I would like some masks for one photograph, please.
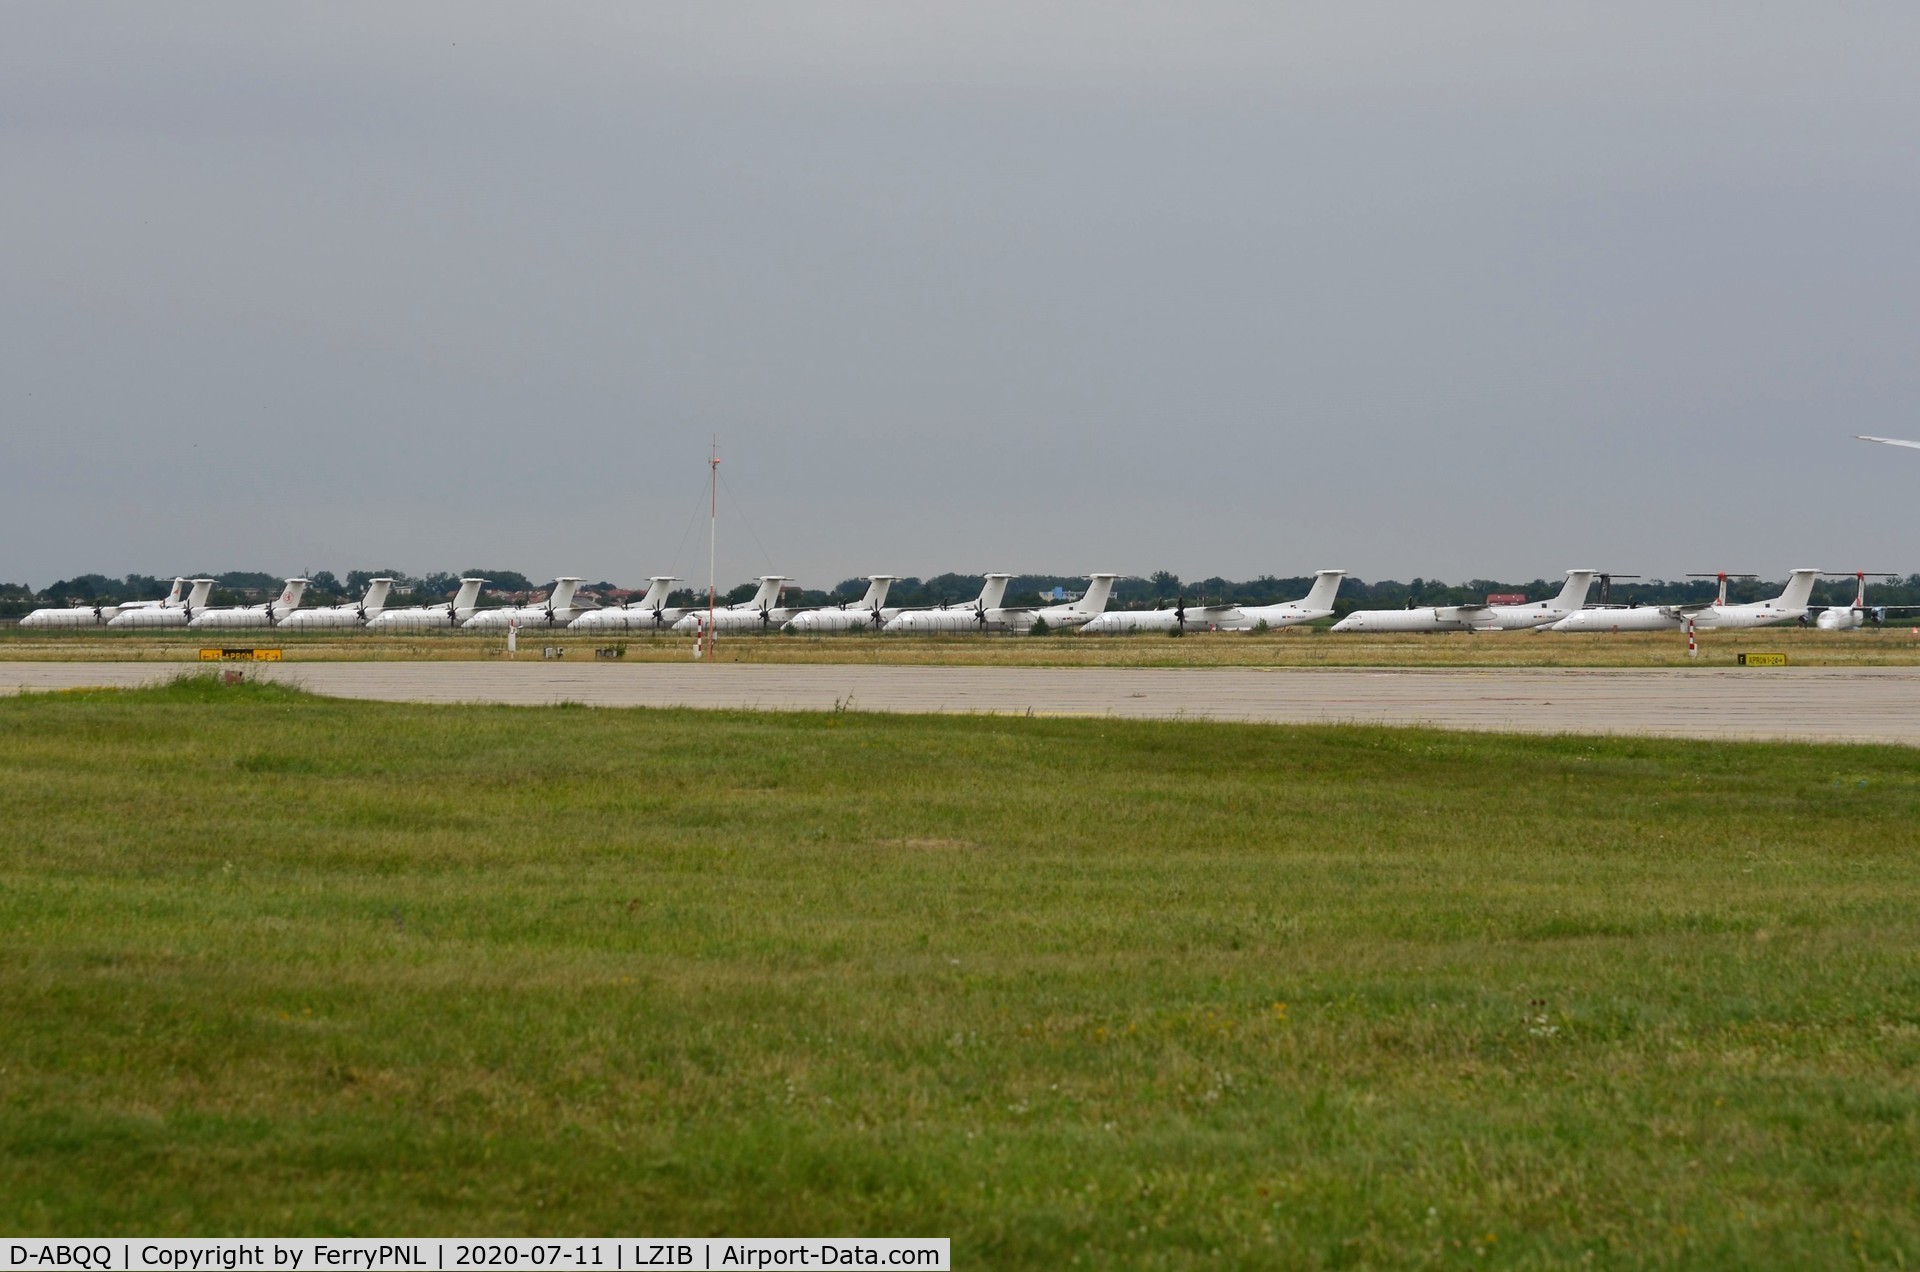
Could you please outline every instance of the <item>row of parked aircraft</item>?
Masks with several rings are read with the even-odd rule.
[[[204,604],[215,580],[177,578],[164,600],[36,610],[20,622],[26,628],[193,629],[275,628],[294,631],[363,628],[380,631],[566,629],[584,632],[702,632],[710,621],[714,631],[949,633],[1077,629],[1088,634],[1267,629],[1312,623],[1334,616],[1333,601],[1346,571],[1325,568],[1301,600],[1271,605],[1177,605],[1137,611],[1106,610],[1116,574],[1093,574],[1087,592],[1075,601],[1051,606],[1007,606],[1002,603],[1011,574],[991,573],[975,601],[918,608],[887,608],[886,600],[894,575],[871,575],[863,598],[837,606],[802,608],[779,605],[783,576],[762,576],[753,599],[715,609],[666,605],[674,576],[653,576],[642,599],[613,607],[575,608],[579,577],[560,577],[546,600],[523,606],[479,608],[484,578],[464,577],[450,602],[388,609],[393,578],[373,578],[362,600],[323,608],[300,609],[308,579],[290,578],[276,600],[252,606],[207,608]],[[1853,572],[1859,584],[1851,606],[1809,606],[1818,568],[1794,569],[1780,597],[1732,605],[1726,599],[1730,577],[1719,573],[1719,596],[1707,602],[1634,606],[1586,603],[1598,570],[1573,569],[1556,598],[1521,604],[1469,604],[1351,612],[1332,627],[1334,632],[1417,632],[1531,630],[1603,632],[1753,627],[1807,620],[1824,630],[1848,630],[1883,621],[1890,608],[1866,604],[1867,578],[1893,576]]]

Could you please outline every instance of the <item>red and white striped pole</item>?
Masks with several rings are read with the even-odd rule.
[[[1687,637],[1688,657],[1697,658],[1698,651],[1695,622],[1691,615],[1687,621]]]

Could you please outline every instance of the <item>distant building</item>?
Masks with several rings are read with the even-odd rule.
[[[1527,603],[1528,599],[1524,593],[1494,593],[1487,595],[1485,603],[1489,605],[1517,605]]]

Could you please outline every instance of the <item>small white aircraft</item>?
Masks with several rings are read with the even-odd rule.
[[[394,580],[388,576],[369,580],[367,590],[361,602],[348,602],[333,606],[298,610],[280,619],[279,627],[289,630],[343,629],[363,627],[383,612]]]
[[[1332,603],[1347,572],[1335,569],[1316,570],[1315,580],[1307,595],[1299,601],[1263,606],[1236,606],[1237,616],[1219,625],[1228,630],[1252,630],[1264,621],[1269,629],[1310,623],[1333,615]]]
[[[478,611],[461,623],[461,628],[473,630],[506,629],[511,623],[523,628],[555,628],[568,626],[586,611],[574,608],[572,603],[574,595],[582,579],[577,577],[559,577],[545,601],[522,606],[512,606]]]
[[[1855,435],[1858,440],[1864,440],[1872,442],[1907,448],[1920,449],[1920,442],[1907,440],[1864,435]]]
[[[569,624],[570,629],[582,631],[659,631],[669,629],[691,610],[681,608],[667,608],[665,602],[671,584],[680,580],[675,576],[651,576],[649,589],[643,598],[623,605],[609,606],[584,612]]]
[[[1737,576],[1721,573],[1714,576],[1720,581],[1719,596],[1715,601],[1674,605],[1653,605],[1625,608],[1594,608],[1582,610],[1555,623],[1550,630],[1561,632],[1594,632],[1676,630],[1685,627],[1690,618],[1698,630],[1751,628],[1801,619],[1807,614],[1812,585],[1821,572],[1813,568],[1794,569],[1781,595],[1770,600],[1728,605],[1726,599],[1728,579]]]
[[[861,600],[841,605],[805,611],[794,616],[786,625],[786,630],[802,634],[863,631],[876,632],[882,629],[886,621],[899,611],[888,611],[884,608],[886,596],[896,576],[886,575],[864,576],[870,585]]]
[[[1184,632],[1189,624],[1210,628],[1226,626],[1226,620],[1240,612],[1234,605],[1210,605],[1188,606],[1182,597],[1174,607],[1143,610],[1106,611],[1079,625],[1080,634],[1107,635],[1122,634]]]
[[[368,619],[367,630],[404,631],[455,628],[473,615],[480,590],[488,580],[475,577],[461,578],[456,596],[449,602],[387,610]]]
[[[1063,630],[1081,627],[1104,613],[1114,583],[1119,576],[1115,573],[1096,573],[1089,575],[1089,589],[1077,600],[1066,604],[1029,610],[1010,609],[1002,612],[1020,616],[1014,619],[1015,630],[1031,632],[1043,622],[1048,630]]]
[[[215,581],[210,578],[188,579],[189,591],[185,601],[174,604],[158,604],[136,608],[124,607],[107,624],[107,628],[122,630],[133,628],[145,629],[185,627],[196,614],[200,612]]]
[[[712,614],[714,631],[721,632],[773,631],[783,626],[801,611],[796,608],[781,607],[778,602],[786,576],[759,576],[759,588],[754,597],[739,604],[716,608]],[[673,630],[684,632],[705,631],[709,611],[703,607],[687,611],[674,625]]]
[[[1044,622],[1046,630],[1066,630],[1080,627],[1099,616],[1104,610],[1117,574],[1104,573],[1089,575],[1090,587],[1079,600],[1060,605],[1041,607],[999,605],[1011,575],[988,574],[980,597],[971,605],[947,606],[930,609],[902,611],[884,625],[885,632],[954,632],[1011,631],[1028,635]]]
[[[1856,572],[1851,575],[1857,579],[1856,595],[1851,605],[1835,606],[1810,606],[1809,611],[1819,611],[1812,624],[1820,630],[1841,631],[1856,630],[1869,623],[1881,625],[1889,612],[1919,610],[1920,606],[1867,606],[1865,597],[1866,581],[1869,577],[1896,578],[1900,575],[1881,572]]]
[[[1109,611],[1081,627],[1082,633],[1106,633],[1183,630],[1187,624],[1204,623],[1221,630],[1254,631],[1263,621],[1269,629],[1303,624],[1333,616],[1332,602],[1346,572],[1332,568],[1316,571],[1315,580],[1306,597],[1298,601],[1259,606],[1237,605],[1189,607],[1182,604],[1171,610]]]
[[[139,609],[164,608],[178,608],[186,579],[176,577],[167,596],[159,600],[96,604],[92,606],[36,609],[20,620],[19,627],[33,629],[62,629],[108,625],[118,614]]]
[[[233,629],[275,626],[298,608],[310,579],[292,578],[285,580],[282,592],[275,600],[253,606],[207,609],[194,616],[186,626],[195,629]]]
[[[985,574],[982,591],[973,603],[945,604],[933,607],[901,610],[883,624],[882,631],[890,633],[981,632],[991,629],[990,616],[1003,613],[1000,604],[1012,575],[1003,573]]]
[[[1354,611],[1330,629],[1335,632],[1418,632],[1534,629],[1558,623],[1580,612],[1596,571],[1589,569],[1568,570],[1565,585],[1554,599],[1539,602],[1501,605],[1475,604],[1387,610]]]

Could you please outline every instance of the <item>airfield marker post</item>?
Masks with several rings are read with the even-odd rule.
[[[1695,620],[1690,616],[1687,621],[1687,637],[1688,657],[1697,659],[1698,651]]]

